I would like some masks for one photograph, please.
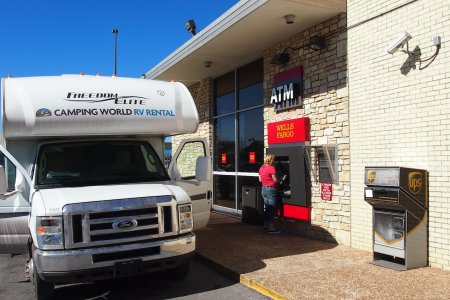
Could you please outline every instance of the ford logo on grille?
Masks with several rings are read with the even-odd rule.
[[[129,230],[134,228],[137,227],[138,223],[136,220],[130,219],[121,219],[112,223],[112,227],[116,229]]]

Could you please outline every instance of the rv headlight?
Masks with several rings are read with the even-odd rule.
[[[63,249],[62,221],[62,217],[37,217],[36,228],[38,248],[42,249]]]
[[[182,233],[190,231],[193,229],[193,220],[192,205],[190,204],[185,204],[187,205],[182,205],[178,206],[179,220],[179,225],[180,233]]]

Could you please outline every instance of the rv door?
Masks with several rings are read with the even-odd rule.
[[[4,147],[0,145],[0,235],[0,254],[23,254],[28,252],[27,244],[29,238],[28,217],[30,210],[29,196],[31,184],[31,178],[25,170],[9,152]]]
[[[208,145],[206,139],[186,139],[181,142],[176,151],[170,164],[168,171],[172,179],[176,181],[177,185],[183,188],[189,195],[192,201],[194,217],[194,229],[205,227],[209,221],[211,208],[211,198],[212,194],[211,183],[211,162],[210,158],[207,154]]]

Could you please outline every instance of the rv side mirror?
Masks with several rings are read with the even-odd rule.
[[[171,178],[171,179],[176,181],[177,180],[181,179],[181,175],[180,172],[179,172],[176,164],[170,165],[173,167],[169,167],[169,175]]]
[[[0,165],[0,195],[3,195],[7,193],[7,183],[6,174],[4,166]]]
[[[196,165],[196,170],[195,174],[198,181],[207,181],[211,180],[211,166],[212,164],[210,158],[203,156],[197,158]]]

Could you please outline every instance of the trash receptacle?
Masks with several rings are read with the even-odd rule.
[[[244,186],[242,188],[242,222],[250,224],[259,225],[263,223],[264,207],[262,197],[260,194],[260,190],[258,187]]]

